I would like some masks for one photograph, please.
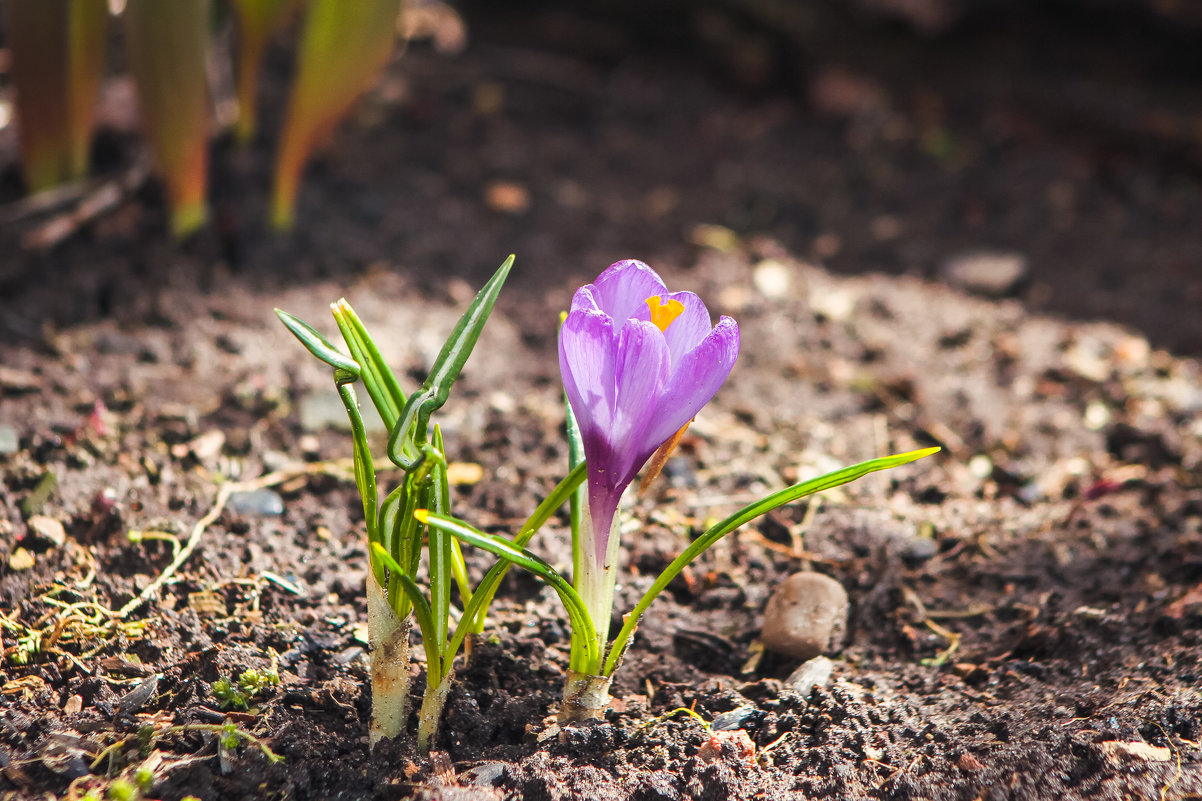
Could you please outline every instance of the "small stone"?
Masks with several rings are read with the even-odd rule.
[[[1083,334],[1070,344],[1063,354],[1063,363],[1072,371],[1089,381],[1101,382],[1109,379],[1115,369],[1106,344],[1096,337]]]
[[[762,639],[766,648],[797,659],[808,660],[820,654],[829,647],[838,645],[842,633],[845,629],[848,610],[848,597],[846,591],[838,581],[819,573],[801,572],[789,577],[776,588],[765,609]]]
[[[488,787],[494,787],[499,783],[507,767],[505,762],[486,762],[462,772],[459,776],[460,780],[470,785]]]
[[[755,706],[745,705],[716,716],[711,723],[711,731],[729,731],[739,729],[752,729],[763,720],[766,714]]]
[[[909,564],[915,566],[935,556],[939,551],[939,543],[931,537],[918,535],[904,538],[898,545],[898,552],[902,559]]]
[[[54,547],[60,547],[66,542],[66,535],[63,525],[58,520],[42,515],[35,515],[27,521],[28,530],[33,536],[50,544]]]
[[[517,402],[513,396],[503,391],[497,390],[489,394],[488,398],[488,402],[491,408],[498,413],[508,415],[516,411],[517,407]]]
[[[16,429],[8,425],[0,425],[0,455],[9,455],[15,453],[20,449],[19,442],[19,438]]]
[[[307,457],[316,457],[320,454],[321,446],[320,439],[315,435],[311,433],[307,433],[300,436],[297,441],[297,447],[299,451]]]
[[[976,478],[982,481],[989,478],[993,473],[994,466],[992,461],[988,455],[983,454],[979,454],[974,456],[969,460],[968,465],[969,472]]]
[[[196,437],[187,444],[182,454],[178,454],[178,447],[172,452],[183,457],[190,452],[201,464],[213,464],[220,455],[227,439],[224,432],[218,429],[213,429]]]
[[[277,516],[282,514],[284,510],[284,503],[282,497],[273,490],[264,488],[247,491],[233,493],[229,496],[228,505],[230,509],[241,514],[253,516]]]
[[[1094,400],[1087,405],[1083,416],[1083,421],[1086,428],[1092,431],[1101,431],[1109,424],[1111,417],[1109,408],[1104,401]]]
[[[341,431],[349,431],[351,427],[347,412],[338,395],[324,389],[308,393],[301,397],[297,405],[298,416],[302,430],[308,432],[316,432],[331,428]]]
[[[78,745],[79,741],[73,737],[63,737],[62,739],[50,738],[48,743],[44,748],[40,756],[41,764],[54,773],[67,780],[73,780],[89,774],[87,754]]]
[[[77,714],[81,712],[83,708],[83,700],[81,695],[73,694],[65,701],[63,708],[63,712],[68,715]]]
[[[784,682],[785,687],[796,692],[806,699],[814,689],[828,684],[832,674],[834,663],[825,656],[817,656],[804,663],[791,674]]]
[[[815,313],[835,322],[843,322],[850,318],[855,309],[858,298],[855,292],[845,288],[823,287],[815,287],[810,292],[808,300],[811,308]]]
[[[334,657],[334,661],[340,665],[348,665],[365,656],[365,650],[359,646],[351,646],[341,651]]]
[[[991,297],[1003,297],[1015,291],[1028,274],[1028,259],[1020,253],[999,251],[976,251],[956,255],[945,261],[941,268],[942,275],[950,284],[974,293]]]
[[[38,377],[26,371],[0,365],[0,390],[4,390],[5,394],[14,395],[37,392],[41,387]]]
[[[755,287],[764,297],[776,299],[786,296],[791,285],[791,274],[789,268],[780,261],[773,259],[765,259],[755,265],[753,273],[753,283]]]

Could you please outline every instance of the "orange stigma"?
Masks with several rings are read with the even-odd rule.
[[[650,321],[662,331],[666,331],[668,327],[684,310],[684,304],[674,299],[668,299],[666,303],[662,302],[659,296],[653,296],[646,299],[650,312]]]

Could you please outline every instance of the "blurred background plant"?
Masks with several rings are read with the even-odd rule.
[[[271,202],[271,220],[279,230],[292,227],[299,181],[309,157],[330,135],[391,56],[397,40],[413,27],[400,23],[402,0],[171,0],[6,0],[4,6],[4,32],[11,54],[11,71],[23,176],[27,192],[36,193],[87,178],[99,89],[109,64],[110,35],[124,43],[124,58],[136,86],[142,127],[169,205],[172,232],[185,237],[205,224],[209,143],[219,124],[212,110],[219,105],[212,75],[222,74],[223,58],[234,57],[237,114],[229,121],[239,142],[247,146],[258,134],[256,103],[261,63],[269,43],[278,32],[296,31],[294,77],[279,138]],[[236,53],[221,53],[219,33],[233,26]],[[121,22],[118,31],[109,27],[114,17]]]

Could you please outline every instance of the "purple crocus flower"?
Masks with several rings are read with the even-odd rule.
[[[724,315],[714,327],[703,301],[692,292],[669,292],[657,273],[641,261],[627,260],[614,263],[594,281],[578,289],[559,335],[560,367],[566,393],[580,428],[587,462],[589,511],[592,525],[594,565],[608,571],[611,566],[610,532],[621,495],[643,465],[659,447],[690,422],[728,377],[739,351],[739,329],[734,320]]]

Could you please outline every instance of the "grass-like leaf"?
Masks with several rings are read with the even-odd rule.
[[[407,470],[416,466],[418,462],[405,453],[412,450],[414,444],[425,440],[430,415],[445,403],[453,385],[470,355],[493,308],[514,261],[514,256],[510,255],[480,291],[467,309],[443,347],[421,389],[409,396],[396,423],[392,428],[388,445],[388,456],[399,466]]]
[[[280,320],[311,354],[332,367],[346,371],[357,377],[361,376],[362,370],[357,362],[340,351],[313,327],[288,312],[275,308],[275,313]]]
[[[615,639],[601,671],[602,675],[611,675],[618,665],[641,618],[651,603],[686,566],[720,539],[743,525],[772,510],[807,496],[848,483],[870,473],[900,466],[936,453],[940,448],[932,447],[862,462],[783,489],[747,506],[711,527],[695,540],[660,574],[633,609],[625,618],[623,626]]]
[[[354,475],[363,506],[369,542],[379,542],[377,510],[378,504],[378,490],[371,453],[367,441],[365,428],[353,387],[350,383],[339,383],[338,388],[339,394],[348,413],[352,429]]]
[[[550,518],[583,484],[586,477],[586,467],[582,462],[567,475],[539,505],[531,516],[524,524],[512,542],[515,547],[524,548]],[[491,567],[472,594],[464,599],[463,633],[482,633],[488,610],[501,581],[511,566],[511,562],[499,561]]]
[[[441,529],[461,540],[521,567],[543,580],[556,591],[569,616],[573,632],[581,632],[588,647],[585,653],[580,654],[585,664],[571,664],[574,670],[587,672],[593,664],[600,664],[600,654],[597,649],[595,631],[583,601],[571,584],[542,559],[503,537],[483,532],[455,518],[436,514],[423,510],[417,510],[416,517],[431,527]]]
[[[247,143],[253,139],[257,126],[256,99],[259,75],[264,51],[272,33],[299,4],[300,0],[228,0],[238,20],[238,55],[236,92],[238,104],[238,116],[235,128],[235,134],[240,142]]]
[[[353,357],[362,368],[362,380],[386,428],[392,429],[406,400],[406,396],[392,370],[384,360],[377,346],[360,319],[348,302],[343,298],[331,305],[331,311]]]
[[[427,669],[431,679],[441,680],[443,663],[441,649],[442,643],[434,635],[436,629],[431,608],[428,601],[416,583],[387,551],[378,543],[371,543],[371,550],[374,556],[390,571],[390,581],[395,581],[408,600],[423,636],[423,643],[427,658]]]

